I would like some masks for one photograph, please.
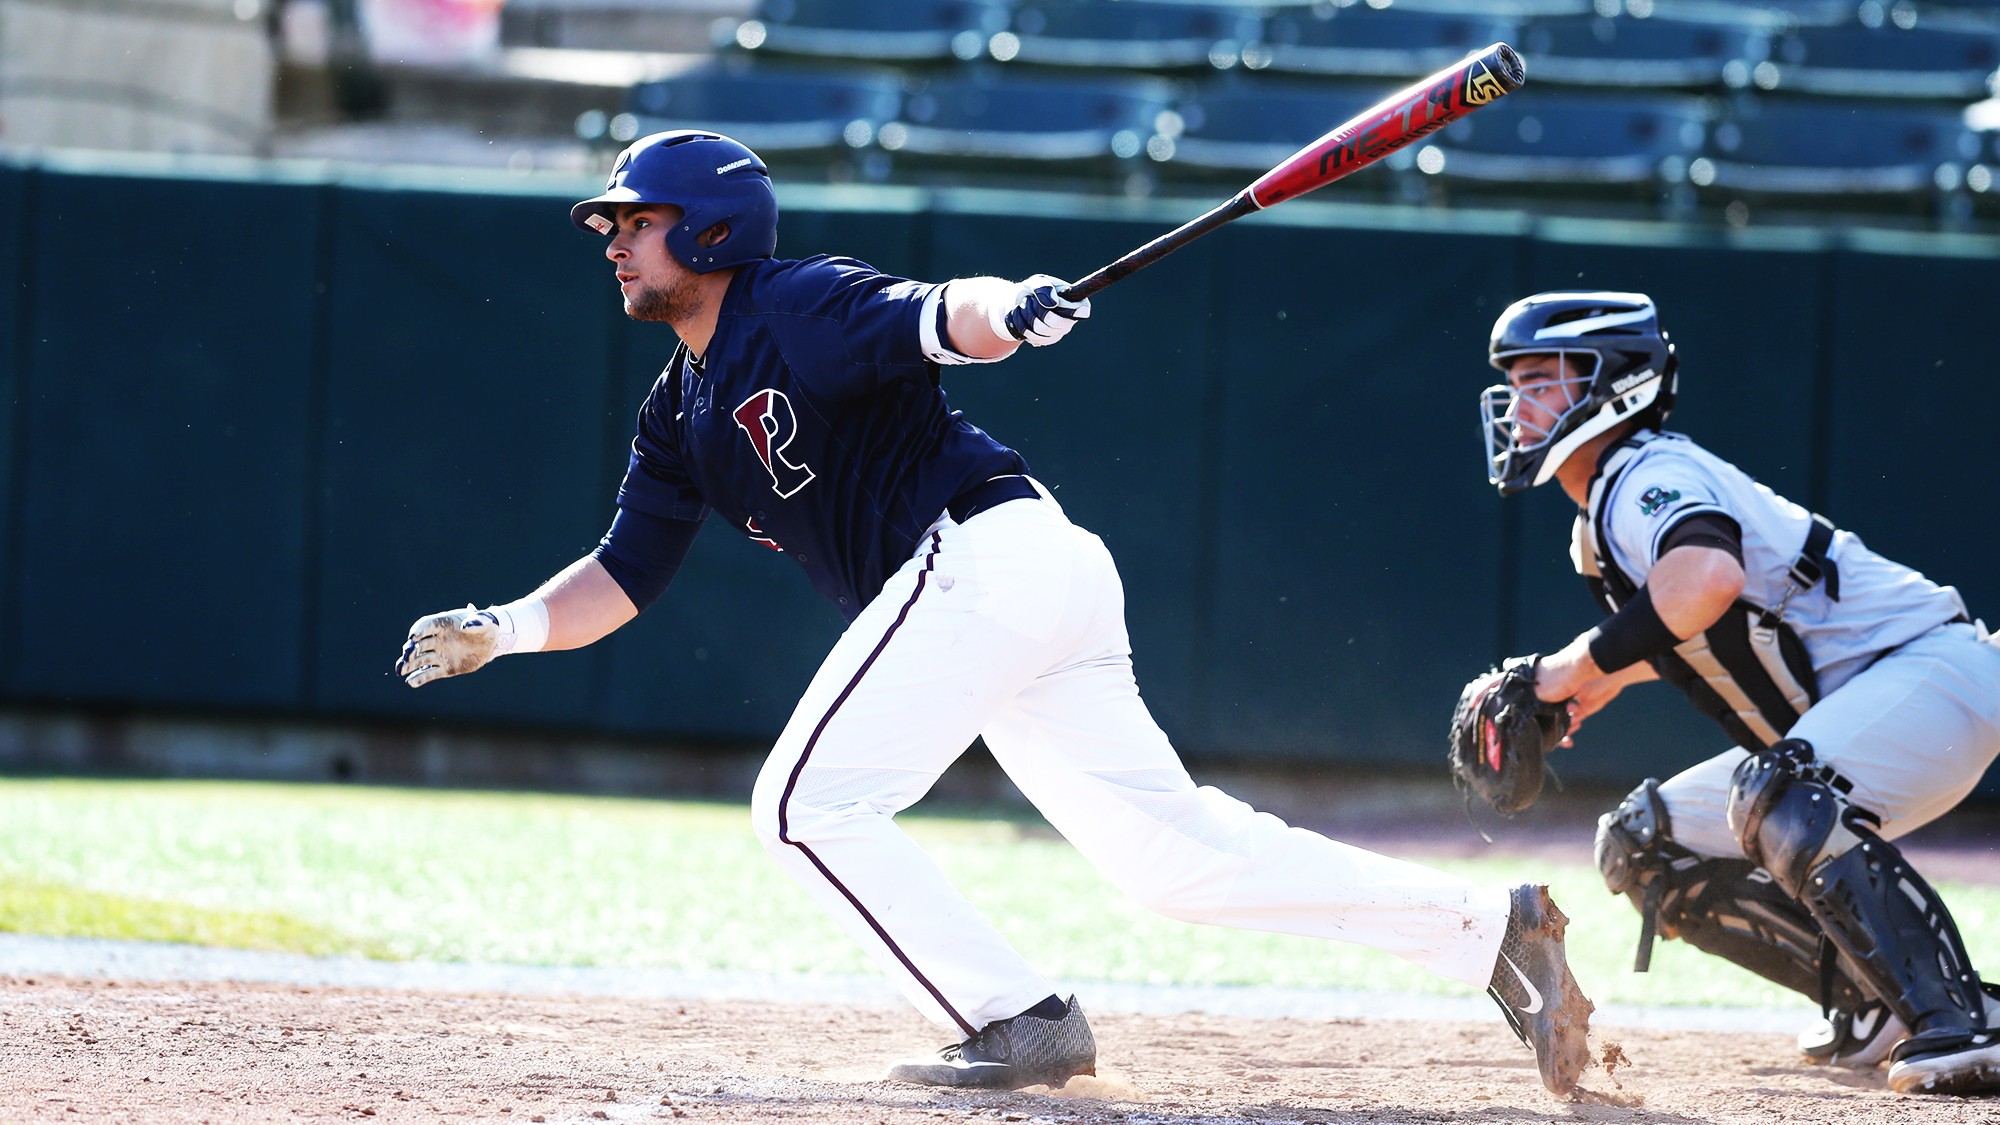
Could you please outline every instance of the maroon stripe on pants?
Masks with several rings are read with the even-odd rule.
[[[933,531],[930,551],[918,575],[915,588],[884,635],[815,727],[790,775],[778,805],[779,835],[781,842],[797,848],[834,888],[843,895],[918,983],[922,985],[969,1037],[979,1031],[949,1003],[939,989],[922,973],[860,900],[805,843],[789,837],[788,805],[803,769],[818,741],[834,716],[856,688],[904,622],[925,587],[941,545],[941,535]]]

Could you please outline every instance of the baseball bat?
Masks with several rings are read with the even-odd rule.
[[[1230,221],[1344,178],[1418,139],[1519,88],[1525,81],[1525,67],[1516,52],[1505,43],[1496,43],[1395,94],[1330,131],[1268,171],[1223,204],[1119,258],[1063,290],[1060,296],[1073,301],[1086,298]]]

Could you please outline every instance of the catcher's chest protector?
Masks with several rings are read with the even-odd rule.
[[[1784,619],[1784,603],[1768,608],[1740,598],[1714,625],[1651,661],[1661,677],[1682,690],[1700,712],[1717,721],[1739,746],[1756,752],[1782,740],[1795,722],[1818,700],[1817,678],[1803,643]],[[1586,510],[1580,512],[1573,527],[1572,560],[1603,610],[1611,614],[1636,595],[1639,586],[1618,568],[1605,544],[1604,504],[1616,482],[1656,433],[1643,431],[1617,445],[1590,488]],[[1795,594],[1810,588],[1833,570],[1827,555],[1834,528],[1817,516],[1788,580]]]

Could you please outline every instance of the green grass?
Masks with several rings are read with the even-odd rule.
[[[205,909],[184,904],[112,894],[26,878],[0,877],[0,931],[58,936],[165,941],[234,948],[308,953],[315,955],[380,955],[381,948],[326,927],[274,912]]]
[[[860,952],[774,864],[751,834],[744,806],[596,798],[237,783],[0,780],[0,929],[402,958],[789,972],[868,972]],[[1002,820],[908,817],[907,828],[1022,951],[1051,977],[1157,982],[1252,984],[1462,993],[1469,990],[1373,950],[1306,939],[1185,925],[1152,915],[1124,899],[1063,843]],[[1628,972],[1637,919],[1626,903],[1605,893],[1594,869],[1500,858],[1436,863],[1482,882],[1549,881],[1571,920],[1570,955],[1584,989],[1601,1001],[1761,1005],[1789,1001],[1760,980],[1677,943],[1661,943],[1648,976]],[[1945,887],[1977,962],[2000,962],[2000,888]]]

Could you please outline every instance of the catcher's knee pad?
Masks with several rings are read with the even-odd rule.
[[[1634,972],[1649,971],[1652,943],[1659,930],[1662,914],[1669,907],[1668,894],[1676,864],[1683,868],[1699,862],[1700,858],[1672,841],[1670,815],[1658,791],[1658,779],[1648,778],[1613,810],[1599,817],[1593,853],[1609,892],[1627,895],[1641,915],[1641,930],[1634,962]],[[1674,936],[1670,925],[1666,936]]]
[[[1824,982],[1820,970],[1820,931],[1810,912],[1751,861],[1700,856],[1673,841],[1671,819],[1654,779],[1649,779],[1598,821],[1596,859],[1609,890],[1628,896],[1643,918],[1636,968],[1643,972],[1649,961],[1652,935],[1681,940],[1818,1001],[1825,993],[1835,1006],[1849,1009],[1862,995],[1842,965]]]
[[[1608,889],[1614,894],[1627,894],[1640,887],[1650,873],[1673,859],[1693,855],[1672,842],[1671,821],[1664,801],[1658,793],[1659,780],[1649,777],[1613,810],[1599,817],[1594,846],[1595,857]]]
[[[1746,758],[1735,770],[1726,809],[1727,821],[1747,857],[1770,873],[1786,892],[1803,899],[1808,873],[1816,865],[1855,846],[1860,841],[1845,824],[1850,807],[1832,780],[1836,775],[1816,764],[1810,743],[1790,738]]]
[[[1985,1016],[1980,984],[1946,905],[1891,844],[1876,834],[1877,817],[1846,800],[1847,782],[1814,760],[1809,743],[1787,739],[1743,762],[1733,779],[1727,817],[1746,853],[1807,908],[1862,985],[1888,1006],[1915,1033],[1952,1028],[1984,1029]]]

